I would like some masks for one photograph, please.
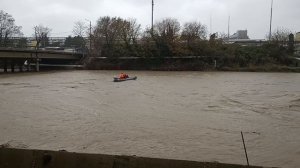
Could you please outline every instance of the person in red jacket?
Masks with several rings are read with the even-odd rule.
[[[130,77],[126,74],[124,72],[123,74],[122,72],[119,76],[120,79],[126,79]]]

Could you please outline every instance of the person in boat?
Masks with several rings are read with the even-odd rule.
[[[123,74],[122,72],[119,76],[120,79],[126,79],[130,77],[126,74],[124,72]]]

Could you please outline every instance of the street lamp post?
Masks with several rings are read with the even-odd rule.
[[[154,0],[152,0],[152,17],[151,28],[151,32],[153,36],[153,29],[154,15]]]
[[[269,37],[269,41],[271,41],[272,31],[272,26],[273,12],[273,0],[271,2],[271,10],[270,23]]]
[[[92,32],[92,25],[90,20],[86,19],[85,20],[89,21],[89,44],[90,48],[89,48],[91,52],[92,46],[92,38],[91,40]]]

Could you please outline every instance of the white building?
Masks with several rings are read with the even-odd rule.
[[[228,38],[232,39],[249,39],[247,32],[247,30],[239,30]]]
[[[295,41],[298,42],[300,42],[300,32],[299,32],[297,33],[296,33],[295,37]]]
[[[63,46],[65,44],[66,38],[67,37],[49,37],[49,44],[51,45],[56,44],[60,46]]]

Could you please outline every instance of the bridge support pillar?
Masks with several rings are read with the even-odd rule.
[[[39,59],[37,57],[36,62],[36,72],[39,72],[40,71],[39,64]]]
[[[7,71],[7,59],[4,59],[4,68],[3,66],[4,69],[5,74]]]
[[[31,71],[30,70],[30,62],[28,60],[27,65],[27,72]]]
[[[26,71],[29,72],[30,70],[30,66],[31,60],[27,59],[29,60],[26,60]]]
[[[19,62],[18,66],[19,64],[19,71],[22,72],[23,72],[23,59],[21,62]]]
[[[11,60],[11,72],[15,72],[15,64],[14,60]]]

